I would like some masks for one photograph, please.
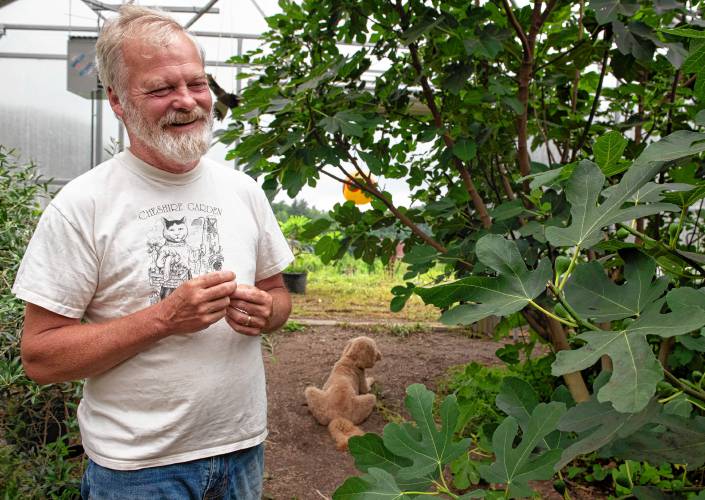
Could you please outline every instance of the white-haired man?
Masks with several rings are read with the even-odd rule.
[[[276,329],[287,320],[291,304],[280,273],[293,259],[262,190],[248,176],[204,158],[211,139],[212,104],[201,50],[177,22],[160,12],[127,5],[103,29],[96,45],[99,72],[115,114],[124,122],[130,139],[130,148],[66,185],[45,210],[20,267],[13,291],[27,303],[21,355],[27,375],[42,384],[86,378],[78,415],[83,444],[89,459],[82,483],[82,497],[95,499],[261,498],[263,466],[262,444],[266,436],[266,396],[259,333]]]

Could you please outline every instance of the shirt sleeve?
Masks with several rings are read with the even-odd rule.
[[[258,188],[256,199],[256,211],[259,228],[259,234],[255,282],[268,278],[284,270],[294,259],[293,255],[276,219],[269,203],[263,191]]]
[[[12,291],[18,298],[70,318],[82,318],[84,313],[97,288],[99,264],[90,236],[79,231],[76,225],[67,219],[54,204],[50,204],[44,212],[31,239],[19,268]]]

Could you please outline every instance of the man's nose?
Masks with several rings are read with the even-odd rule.
[[[175,109],[180,110],[191,111],[197,106],[197,102],[191,93],[190,89],[185,85],[177,88],[173,95],[172,105]]]

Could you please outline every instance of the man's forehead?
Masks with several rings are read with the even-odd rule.
[[[166,42],[142,37],[137,37],[123,40],[121,48],[124,63],[129,66],[150,66],[164,59],[176,59],[191,58],[198,59],[202,64],[202,57],[199,49],[194,41],[186,35],[182,33],[173,33]]]

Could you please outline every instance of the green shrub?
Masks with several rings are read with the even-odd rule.
[[[24,310],[24,304],[11,294],[11,287],[26,247],[41,213],[41,201],[50,198],[48,182],[39,175],[34,164],[22,162],[14,151],[0,145],[0,480],[5,498],[77,498],[81,463],[70,456],[80,454],[74,408],[80,398],[81,387],[80,383],[70,383],[40,386],[26,377],[21,365],[20,344]]]

